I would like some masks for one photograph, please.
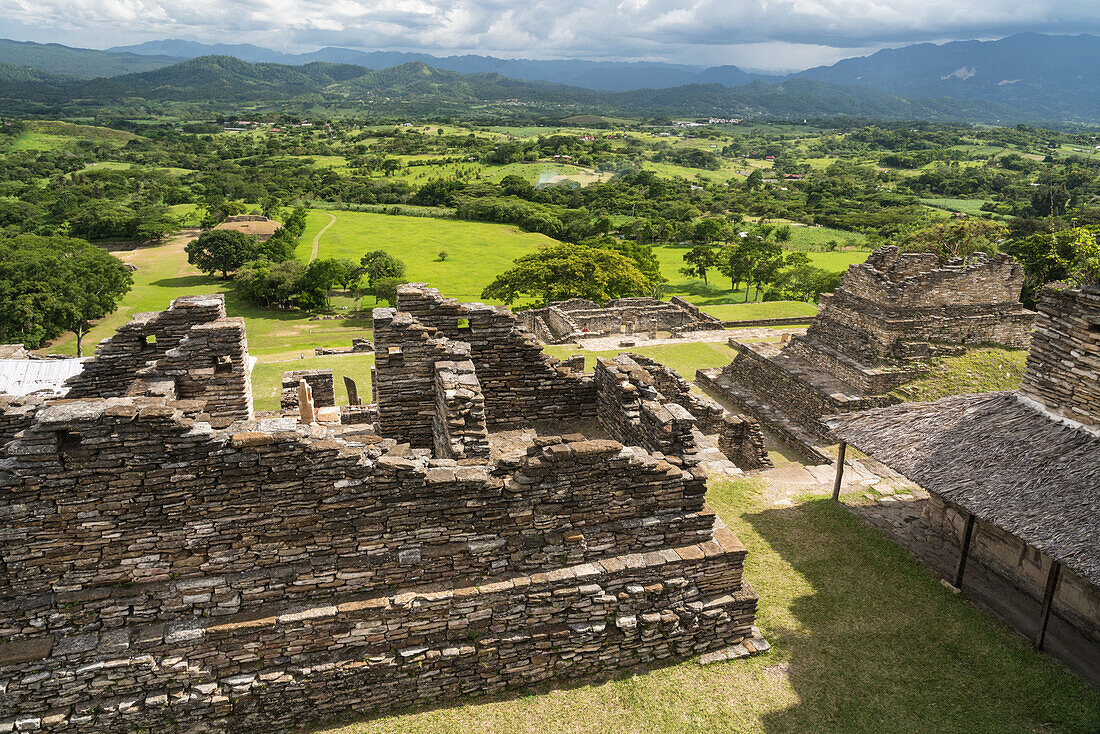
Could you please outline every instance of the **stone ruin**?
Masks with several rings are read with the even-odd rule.
[[[725,660],[768,648],[753,627],[757,597],[743,578],[744,548],[706,506],[700,423],[717,432],[733,459],[747,468],[767,464],[758,426],[690,393],[675,373],[640,357],[603,360],[587,375],[542,354],[535,339],[506,309],[448,300],[421,285],[400,288],[397,309],[376,309],[375,423],[331,424],[253,415],[245,331],[214,296],[177,299],[165,313],[139,316],[104,344],[72,386],[78,399],[0,398],[0,562],[0,730],[116,732],[142,729],[266,732],[491,694],[544,681],[586,680],[695,656]],[[314,415],[309,383],[299,379],[299,409],[306,420]]]
[[[955,259],[941,267],[934,253],[899,253],[894,245],[875,250],[865,263],[850,266],[834,293],[821,295],[819,312],[804,335],[795,336],[783,345],[729,342],[739,353],[726,368],[698,371],[696,382],[755,416],[763,425],[812,461],[829,464],[831,460],[820,448],[830,440],[821,417],[889,405],[900,402],[888,393],[920,374],[930,357],[962,354],[967,347],[988,344],[1017,349],[1027,348],[1036,316],[1018,302],[1024,278],[1022,268],[1009,255],[975,255],[967,261]]]
[[[548,344],[561,344],[579,339],[622,334],[648,333],[654,339],[659,331],[665,331],[676,337],[696,331],[723,329],[722,320],[703,312],[696,306],[675,295],[667,302],[648,297],[623,298],[610,301],[603,307],[584,299],[552,302],[543,308],[525,310],[519,313],[524,325],[541,340]]]

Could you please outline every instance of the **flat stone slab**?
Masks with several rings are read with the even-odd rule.
[[[700,667],[723,661],[739,659],[766,652],[771,646],[756,627],[752,628],[753,635],[736,644],[698,656],[696,660]]]

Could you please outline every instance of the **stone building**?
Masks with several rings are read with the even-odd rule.
[[[834,293],[821,295],[820,309],[805,335],[796,336],[784,345],[731,343],[739,352],[730,366],[697,372],[696,382],[757,417],[763,425],[810,459],[824,464],[831,460],[819,448],[829,436],[821,416],[888,406],[899,401],[888,393],[919,374],[929,357],[962,354],[968,346],[991,344],[1018,349],[1027,347],[1035,316],[1018,302],[1024,278],[1022,269],[1009,255],[976,255],[968,261],[954,260],[941,267],[932,253],[901,253],[891,245],[874,252],[865,263],[850,266]]]
[[[78,399],[0,398],[0,563],[0,730],[113,732],[138,729],[267,732],[488,694],[550,680],[581,680],[700,655],[727,659],[768,648],[753,628],[757,597],[743,577],[744,548],[705,505],[706,481],[699,451],[701,421],[746,469],[767,462],[757,426],[693,395],[673,372],[639,358],[602,359],[588,375],[542,354],[535,339],[508,310],[446,299],[421,285],[400,288],[397,309],[377,309],[376,423],[305,423],[290,417],[256,418],[251,409],[249,360],[242,326],[212,296],[177,299],[165,313],[141,315],[105,343],[71,387]],[[301,415],[312,416],[309,384],[300,380]]]
[[[648,297],[621,298],[610,301],[603,307],[584,299],[552,302],[544,308],[524,310],[519,314],[525,326],[541,340],[549,344],[560,344],[584,338],[622,334],[668,332],[673,335],[683,335],[693,331],[723,329],[721,320],[703,312],[696,306],[675,295],[667,302]]]
[[[949,539],[964,559],[967,554],[1039,604],[1046,597],[1048,608],[1076,633],[1074,658],[1092,666],[1078,671],[1100,684],[1100,288],[1073,290],[1048,288],[1039,305],[1039,315],[1023,380],[1019,391],[952,396],[933,403],[908,403],[840,416],[833,420],[834,436],[863,450],[925,488],[930,496],[922,510],[922,520]],[[1046,623],[1036,610],[1016,625],[1021,633],[1039,640]],[[961,583],[966,560],[957,572]]]
[[[282,225],[278,222],[267,217],[256,215],[236,215],[228,217],[213,228],[217,230],[237,231],[257,238],[258,242],[263,242],[270,238]]]

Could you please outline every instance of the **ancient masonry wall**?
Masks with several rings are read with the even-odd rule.
[[[748,635],[756,599],[740,580],[743,548],[714,531],[714,516],[704,508],[703,475],[614,442],[543,440],[525,455],[482,467],[396,456],[356,443],[311,437],[310,429],[275,433],[214,431],[193,417],[202,406],[147,397],[41,404],[30,427],[6,448],[2,480],[9,493],[4,529],[0,677],[6,687],[0,717],[56,718],[56,731],[79,722],[90,731],[108,731],[120,721],[163,724],[169,718],[234,716],[232,731],[250,731],[351,706],[384,709],[522,682],[720,648]],[[334,702],[329,685],[354,680],[363,687]],[[560,644],[552,653],[536,653],[551,638]],[[418,590],[417,584],[439,581],[449,586]]]
[[[1100,427],[1100,286],[1077,290],[1047,289],[1037,308],[1045,317],[1036,330],[1020,390],[1022,394],[1041,403],[1053,412],[1089,426]]]
[[[285,371],[281,382],[280,405],[281,410],[294,410],[298,408],[298,390],[300,381],[305,380],[312,390],[313,402],[316,407],[329,407],[335,405],[335,388],[332,368]]]
[[[140,368],[143,381],[168,381],[167,394],[196,394],[192,401],[146,395],[69,400],[22,399],[0,402],[0,640],[0,730],[116,732],[140,728],[256,733],[298,728],[336,716],[367,715],[549,680],[598,675],[729,648],[752,652],[756,596],[742,578],[745,550],[705,506],[706,482],[694,447],[693,416],[655,391],[652,374],[636,363],[605,364],[599,398],[595,379],[543,358],[525,372],[490,351],[527,348],[530,338],[508,313],[472,304],[468,324],[446,324],[458,341],[407,313],[376,312],[380,432],[252,418],[242,324],[220,317],[194,325],[162,358]],[[539,435],[528,450],[490,460],[487,429],[490,399],[475,354],[507,396],[494,404],[543,417],[554,399],[568,415],[596,418],[599,403],[613,431],[634,444]],[[457,307],[429,291],[404,294],[438,324]],[[241,419],[210,412],[216,405],[249,407]],[[549,395],[527,395],[533,384]]]
[[[967,346],[991,343],[1013,348],[1027,347],[1036,314],[1023,308],[1018,299],[1023,280],[1022,268],[1007,254],[990,257],[980,254],[967,261],[952,261],[941,267],[931,253],[899,253],[896,247],[883,247],[872,254],[864,264],[851,265],[833,294],[822,294],[820,310],[805,335],[796,336],[780,350],[772,345],[734,344],[739,353],[728,367],[698,373],[697,382],[751,413],[764,425],[814,461],[825,457],[821,447],[828,435],[822,416],[882,406],[897,402],[888,393],[919,374],[929,357],[963,353]]]
[[[476,303],[462,304],[420,284],[406,284],[398,288],[397,311],[409,315],[422,326],[434,329],[437,335],[469,344],[469,357],[474,364],[485,396],[487,421],[490,426],[517,427],[544,420],[563,422],[595,418],[595,390],[591,378],[574,372],[558,360],[543,353],[541,344],[508,309]],[[385,345],[400,346],[395,339],[387,342],[376,334],[376,343],[380,360]],[[383,367],[375,365],[380,379]]]
[[[219,294],[206,296],[186,296],[175,299],[167,311],[137,314],[111,337],[102,341],[97,347],[95,358],[87,361],[82,372],[68,382],[70,398],[123,396],[127,394],[138,379],[139,371],[162,358],[188,335],[192,327],[225,318],[224,296]]]
[[[561,343],[579,338],[621,333],[632,333],[646,331],[668,331],[676,334],[707,329],[722,329],[722,324],[719,319],[703,312],[696,306],[676,296],[666,302],[648,297],[614,299],[603,306],[583,299],[555,302],[543,308],[526,310],[520,313],[520,317],[528,330],[547,343]]]
[[[440,361],[435,363],[435,381],[436,411],[433,424],[433,437],[436,457],[459,460],[464,463],[475,462],[484,463],[490,457],[490,446],[485,420],[485,402],[472,360],[459,361]]]
[[[1051,562],[1049,558],[1017,537],[994,525],[979,520],[975,523],[969,554],[989,568],[1006,577],[1037,600],[1043,598]],[[1054,610],[1090,638],[1100,642],[1100,627],[1095,623],[1100,617],[1100,589],[1063,566],[1054,600]],[[932,493],[924,508],[921,518],[934,529],[951,539],[961,548],[967,513]]]

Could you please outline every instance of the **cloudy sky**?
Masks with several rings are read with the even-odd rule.
[[[645,59],[708,65],[728,63],[759,69],[795,69],[821,64],[891,46],[972,38],[991,39],[1026,30],[1050,33],[1100,32],[1100,1],[1089,0],[0,0],[0,37],[99,48],[173,37],[206,42],[249,43],[296,53],[330,45],[372,50],[418,50],[440,55],[474,53],[527,58]]]

